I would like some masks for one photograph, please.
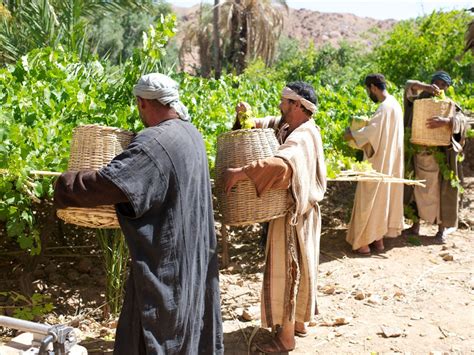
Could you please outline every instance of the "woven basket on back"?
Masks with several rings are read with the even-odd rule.
[[[133,137],[133,133],[115,128],[96,125],[85,125],[74,128],[71,144],[70,156],[68,167],[68,171],[91,170],[98,170],[109,163],[113,158],[124,150],[129,144]],[[117,218],[114,206],[99,206],[94,208],[71,208],[59,209],[57,212],[58,217],[68,223],[91,228],[119,228],[119,224]]]
[[[422,99],[414,100],[413,119],[410,143],[426,146],[450,146],[452,133],[450,126],[446,126],[435,128],[426,128],[426,121],[433,116],[448,117],[452,117],[454,110],[454,105],[452,101],[446,100]]]
[[[222,177],[227,168],[244,166],[258,159],[262,159],[273,156],[276,152],[279,145],[275,136],[273,129],[245,129],[228,132],[218,137],[217,144],[217,152],[215,168],[216,174],[216,185],[219,208],[223,216],[223,223],[229,225],[243,225],[267,221],[285,215],[288,208],[288,190],[269,190],[260,197],[257,197],[256,190],[252,182],[248,180],[238,182],[233,188],[229,195],[225,194]]]

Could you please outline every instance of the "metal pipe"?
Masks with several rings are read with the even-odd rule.
[[[54,340],[54,336],[50,334],[42,340],[38,355],[47,355],[49,354],[48,347]]]
[[[40,324],[32,322],[14,318],[5,316],[0,316],[0,325],[5,327],[23,331],[37,334],[48,335],[51,326],[43,324]]]

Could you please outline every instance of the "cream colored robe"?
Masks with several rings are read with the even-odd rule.
[[[265,328],[283,324],[285,320],[295,320],[299,322],[309,321],[316,312],[316,285],[321,227],[321,218],[318,202],[322,200],[326,189],[326,169],[321,138],[319,130],[312,119],[293,131],[279,148],[275,157],[283,159],[292,170],[290,191],[293,202],[289,213],[284,217],[270,221],[266,250],[266,258],[261,305],[262,324]],[[257,121],[257,127],[277,127],[280,120],[273,118],[263,123]],[[248,175],[252,178],[252,174],[247,171]]]
[[[354,250],[371,243],[384,237],[394,237],[399,236],[403,228],[403,184],[397,184],[374,182],[358,182],[351,220],[346,239],[352,246]],[[403,178],[404,153],[403,148],[404,144],[403,117],[402,110],[397,100],[390,94],[380,105],[368,125],[357,131],[351,132],[358,147],[364,151],[364,159],[370,162],[374,170],[399,178]]]

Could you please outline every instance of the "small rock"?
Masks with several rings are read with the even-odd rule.
[[[394,295],[394,298],[403,298],[405,295],[403,291],[397,290]]]
[[[426,333],[420,333],[419,336],[422,337],[426,337]]]
[[[361,274],[357,273],[352,276],[355,278],[357,278],[361,276],[359,275]]]
[[[355,299],[358,300],[363,300],[365,298],[365,294],[361,291],[358,291],[355,296]]]
[[[401,336],[402,332],[399,328],[393,327],[381,326],[381,329],[384,337],[388,338],[393,337],[397,337]]]
[[[409,318],[412,320],[418,320],[423,319],[423,317],[417,314],[415,315],[413,315]]]
[[[333,294],[335,293],[336,289],[334,285],[328,285],[324,287],[322,291],[323,293],[328,295]]]
[[[246,321],[251,321],[260,318],[259,313],[259,307],[252,306],[252,307],[245,308],[242,312],[242,313],[241,317]]]
[[[449,248],[449,247],[445,245],[444,244],[441,248],[442,251],[450,249]]]
[[[227,271],[228,271],[232,273],[237,273],[242,271],[242,268],[240,264],[232,263],[227,267]]]
[[[333,325],[336,326],[344,325],[348,324],[352,321],[352,317],[339,316],[335,316],[337,317],[334,320]]]
[[[313,327],[317,325],[317,324],[316,320],[312,319],[308,324],[308,326]]]
[[[453,261],[454,259],[454,257],[450,254],[446,254],[448,255],[443,256],[443,260],[446,261]]]

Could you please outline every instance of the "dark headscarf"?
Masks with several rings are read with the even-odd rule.
[[[441,80],[443,81],[450,86],[452,85],[452,80],[448,73],[447,73],[443,71],[438,71],[434,73],[431,79],[431,83],[435,83],[433,82],[437,80]]]

